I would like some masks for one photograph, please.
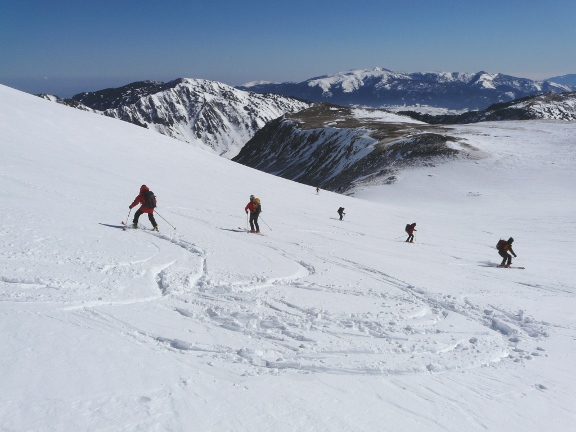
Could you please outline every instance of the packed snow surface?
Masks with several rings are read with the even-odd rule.
[[[486,158],[402,171],[395,185],[375,185],[354,191],[356,198],[326,192],[264,174],[128,123],[72,109],[0,86],[0,315],[0,430],[157,431],[569,431],[576,422],[576,325],[575,236],[576,124],[550,121],[517,122],[458,126],[454,133],[486,153]],[[142,229],[122,231],[122,224],[142,183],[157,194],[160,233]],[[262,199],[261,235],[245,234],[245,206],[251,193]],[[513,235],[518,268],[499,269],[495,242]],[[417,221],[415,244],[404,243],[404,225]],[[335,210],[345,206],[345,219],[340,222]],[[151,227],[145,215],[139,222]]]
[[[423,122],[413,119],[407,116],[397,114],[383,110],[377,110],[361,108],[354,108],[352,111],[353,116],[359,119],[368,119],[381,122],[388,123],[392,123],[396,122],[401,123],[405,123],[424,124]]]

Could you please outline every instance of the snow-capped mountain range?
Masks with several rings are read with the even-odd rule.
[[[251,83],[237,88],[262,93],[273,93],[300,98],[316,102],[328,102],[341,105],[357,105],[371,107],[382,107],[403,106],[412,107],[420,105],[457,110],[479,110],[499,102],[504,102],[539,93],[548,92],[560,93],[575,90],[570,86],[548,81],[538,81],[510,76],[498,73],[464,73],[432,72],[406,73],[396,72],[382,68],[374,68],[348,71],[309,79],[302,82],[268,83]]]
[[[272,94],[261,94],[240,90],[219,82],[201,79],[178,79],[167,83],[152,81],[137,82],[122,87],[78,94],[69,99],[60,99],[54,96],[42,95],[44,98],[66,104],[76,108],[96,112],[142,126],[191,144],[228,158],[235,156],[246,142],[262,127],[268,122],[286,113],[298,111],[309,106],[307,102]]]
[[[395,182],[398,170],[413,166],[429,165],[457,158],[477,159],[483,157],[480,152],[451,135],[451,130],[416,121],[408,117],[381,110],[352,108],[326,104],[317,104],[312,107],[269,123],[250,140],[233,160],[256,169],[313,186],[339,192],[344,192],[361,183],[378,181],[389,184]]]
[[[574,93],[558,94],[567,91],[571,87],[550,82],[539,82],[498,74],[476,73],[422,73],[404,74],[377,68],[370,70],[357,70],[316,78],[299,83],[271,84],[256,82],[241,88],[235,88],[219,82],[200,79],[179,79],[165,83],[154,81],[136,82],[122,87],[78,94],[70,99],[61,99],[55,96],[40,95],[44,98],[80,109],[119,119],[142,126],[228,158],[237,156],[245,144],[267,123],[284,115],[294,113],[310,107],[310,103],[295,98],[272,93],[281,93],[311,100],[331,100],[341,104],[380,105],[405,105],[416,110],[404,113],[428,123],[461,123],[505,119],[533,119],[546,118],[572,120],[576,118]],[[291,148],[272,157],[284,144],[277,142],[278,147],[259,141],[240,157],[237,161],[294,179],[338,190],[345,190],[357,176],[358,165],[343,177],[336,174],[342,163],[348,167],[352,160],[336,162],[336,153],[329,158],[335,167],[316,170],[312,166],[320,167],[328,162],[322,158],[309,161],[297,168],[299,158],[290,161]],[[330,139],[344,149],[362,130],[362,126],[350,134],[330,129],[330,122],[336,119],[329,120],[318,127],[328,127],[323,133],[324,137],[336,133]],[[460,115],[432,116],[418,113],[420,109],[413,105],[422,104],[467,111]],[[477,105],[487,105],[493,101],[499,102],[485,110],[469,111]],[[314,114],[324,112],[320,109],[308,111],[305,117],[310,122]],[[267,154],[270,160],[257,157],[261,152]],[[287,124],[279,121],[273,123],[272,128]],[[360,174],[366,175],[366,166],[363,162]],[[537,97],[524,95],[537,93]],[[402,137],[410,141],[411,135]],[[351,155],[347,151],[345,159]]]

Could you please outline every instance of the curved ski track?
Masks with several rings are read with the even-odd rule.
[[[212,279],[205,251],[180,236],[144,231],[147,235],[183,248],[185,256],[163,266],[149,269],[157,285],[157,295],[118,301],[94,301],[64,308],[97,327],[120,334],[128,339],[156,350],[191,354],[209,363],[224,362],[248,375],[288,373],[386,374],[430,373],[473,368],[505,361],[529,361],[543,354],[537,345],[537,340],[548,335],[547,325],[524,315],[491,307],[476,305],[468,300],[430,293],[377,269],[349,260],[313,252],[306,261],[276,246],[267,245],[271,251],[291,260],[297,269],[295,273],[281,277],[255,277],[249,281],[218,282]],[[152,301],[166,313],[176,314],[190,328],[212,329],[236,343],[208,344],[186,340],[186,334],[172,335],[118,318],[112,312],[96,309],[100,306],[133,305]],[[368,279],[367,286],[320,285],[311,281],[318,272],[313,264],[315,260],[360,274]],[[149,262],[151,258],[108,266],[101,271],[106,272],[118,266],[127,266]],[[323,306],[325,298],[337,298],[336,307]],[[151,239],[160,254],[162,248]],[[349,305],[347,311],[337,304]],[[371,305],[368,311],[365,306],[368,301]]]

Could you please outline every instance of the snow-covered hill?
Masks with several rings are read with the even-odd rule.
[[[547,81],[553,82],[564,85],[576,88],[576,74],[566,74],[566,75],[551,77],[553,78],[548,78]]]
[[[8,431],[98,430],[263,431],[568,431],[576,415],[576,328],[572,314],[576,306],[576,282],[571,267],[576,260],[574,123],[548,121],[504,122],[454,126],[451,134],[486,153],[488,157],[403,170],[397,183],[357,188],[358,199],[326,192],[259,172],[129,123],[69,108],[0,86],[0,371],[0,429]],[[120,225],[142,183],[157,193],[160,233],[144,230],[121,231]],[[251,193],[262,199],[262,237],[237,230],[245,225],[244,208]],[[495,268],[500,259],[493,247],[500,237],[514,236],[515,263],[525,270]],[[407,222],[417,222],[416,243],[405,244],[403,228]],[[336,208],[346,207],[344,221],[337,220]]]
[[[476,73],[421,72],[417,73],[406,73],[396,72],[381,68],[348,71],[309,79],[299,83],[290,82],[284,83],[251,83],[237,88],[263,93],[273,93],[300,98],[317,102],[327,102],[343,105],[358,105],[372,107],[404,106],[416,111],[420,105],[455,110],[481,110],[495,103],[509,101],[530,95],[546,92],[560,93],[574,90],[571,86],[545,81],[536,81],[495,73],[480,72]]]
[[[259,170],[313,186],[318,186],[333,191],[344,192],[360,183],[378,181],[390,184],[396,181],[398,171],[414,166],[441,163],[457,158],[477,159],[484,157],[483,153],[451,135],[452,129],[433,126],[414,120],[409,117],[381,110],[350,108],[327,104],[318,104],[310,108],[269,123],[250,140],[233,160]]]
[[[234,157],[242,147],[264,124],[286,113],[296,112],[309,106],[309,104],[290,98],[267,94],[263,95],[239,90],[220,82],[198,79],[179,79],[166,83],[148,81],[133,83],[122,87],[75,95],[72,99],[57,101],[82,109],[87,107],[111,117],[116,118],[148,128],[228,158]]]
[[[467,112],[459,115],[431,115],[414,112],[400,111],[399,114],[403,114],[422,121],[433,124],[455,124],[472,123],[488,121],[519,120],[542,119],[548,119],[570,121],[576,121],[576,92],[571,92],[562,94],[548,93],[535,96],[531,96],[505,103],[501,103],[493,105],[484,110]]]

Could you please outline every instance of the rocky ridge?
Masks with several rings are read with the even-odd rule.
[[[408,117],[381,110],[350,108],[323,103],[273,121],[257,132],[233,160],[248,166],[279,176],[313,186],[342,193],[364,182],[379,181],[385,183],[396,182],[396,171],[412,166],[432,165],[456,158],[480,158],[482,154],[458,138],[451,136],[449,129],[418,122]]]

